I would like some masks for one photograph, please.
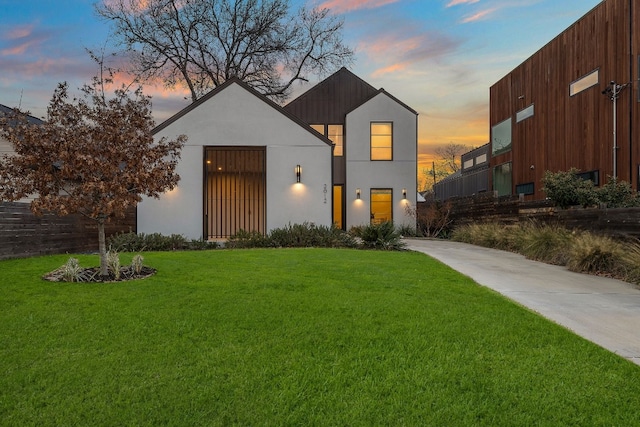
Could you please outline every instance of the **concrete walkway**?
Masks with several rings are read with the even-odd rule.
[[[640,365],[640,290],[628,283],[617,280],[572,272],[563,267],[532,261],[513,253],[443,240],[406,239],[409,249],[427,254],[483,285],[496,291],[589,340],[635,363]]]

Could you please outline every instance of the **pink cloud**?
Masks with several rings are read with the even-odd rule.
[[[465,18],[460,22],[465,23],[475,22],[483,19],[487,17],[496,11],[496,8],[490,8],[492,9],[487,9],[476,13]]]
[[[343,13],[361,9],[373,9],[397,2],[400,0],[327,0],[319,5],[319,9],[329,9],[335,13]]]
[[[389,74],[395,73],[403,71],[407,69],[409,65],[408,63],[396,63],[383,68],[377,70],[372,73],[372,77],[374,78],[378,78],[384,75]]]
[[[430,31],[402,38],[399,34],[390,34],[384,37],[380,37],[369,43],[361,43],[357,50],[363,52],[374,61],[384,61],[384,65],[374,72],[374,76],[378,76],[389,73],[403,71],[409,68],[413,64],[440,58],[455,50],[458,46],[460,42],[444,34]]]
[[[452,7],[457,5],[466,4],[472,4],[477,3],[481,0],[452,0],[446,5],[447,9],[448,7]]]
[[[11,40],[17,39],[24,38],[32,34],[34,26],[32,24],[27,26],[21,26],[10,29],[6,34],[5,38]]]

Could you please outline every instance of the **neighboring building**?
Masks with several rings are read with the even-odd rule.
[[[470,196],[485,192],[488,190],[489,179],[488,175],[489,167],[489,161],[490,145],[486,144],[461,155],[461,169],[433,185],[434,197],[438,200],[445,200],[454,197],[461,197]]]
[[[7,140],[0,135],[0,158],[5,155],[9,155],[14,154],[14,150],[12,144]],[[14,109],[11,108],[4,105],[0,104],[0,117],[13,113]],[[40,125],[44,123],[43,121],[33,116],[27,115],[27,121],[34,125]],[[19,200],[18,203],[29,203],[33,200],[33,196],[29,196],[29,197]]]
[[[342,68],[288,104],[283,108],[302,120],[334,142],[333,163],[333,183],[330,195],[333,200],[333,222],[343,229],[358,225],[392,220],[399,225],[415,226],[415,219],[407,213],[407,206],[415,206],[417,193],[417,112],[412,109],[382,89],[375,88],[346,69]]]
[[[525,194],[528,199],[542,199],[546,196],[541,190],[541,180],[546,170],[557,172],[577,168],[581,170],[584,177],[592,179],[598,184],[604,184],[610,175],[629,182],[637,189],[640,164],[640,94],[638,87],[640,76],[640,5],[634,0],[605,0],[490,88],[491,160],[490,187],[500,195]],[[612,97],[610,82],[614,82],[617,97]]]
[[[176,188],[157,199],[146,198],[138,206],[138,232],[149,233],[180,234],[193,239],[225,239],[241,230],[264,233],[290,224],[307,222],[327,226],[331,224],[331,142],[238,79],[231,79],[155,128],[155,137],[173,139],[182,134],[189,136],[176,169],[181,178]]]
[[[5,139],[0,135],[0,157],[6,154],[10,154],[14,153],[13,147],[10,142]],[[0,117],[13,113],[14,109],[11,108],[4,105],[0,104]],[[39,125],[43,123],[43,121],[35,117],[28,115],[27,118],[28,122],[35,125]]]

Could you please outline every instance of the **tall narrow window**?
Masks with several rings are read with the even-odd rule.
[[[333,222],[338,229],[343,229],[343,185],[334,185],[333,190]]]
[[[498,196],[512,195],[512,163],[508,162],[497,166],[493,170],[493,190],[498,192]]]
[[[343,125],[328,125],[327,129],[328,131],[327,136],[335,145],[334,152],[334,156],[343,156],[343,146],[344,138]]]
[[[310,127],[312,128],[323,135],[325,135],[325,128],[324,124],[311,124]]]
[[[492,155],[495,156],[511,150],[512,138],[511,118],[499,123],[492,127],[491,134],[491,138]]]
[[[370,194],[370,220],[372,224],[379,224],[388,221],[392,221],[392,189],[371,189]]]
[[[393,126],[392,122],[371,122],[371,160],[393,160]]]

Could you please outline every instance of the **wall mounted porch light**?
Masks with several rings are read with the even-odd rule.
[[[358,199],[358,201],[361,197],[361,190],[362,189],[358,188],[356,190],[356,199]]]
[[[301,167],[298,163],[298,165],[296,165],[295,170],[296,182],[299,183],[301,182]]]
[[[402,191],[402,198],[405,199],[407,198],[407,192],[406,188],[403,188]]]

